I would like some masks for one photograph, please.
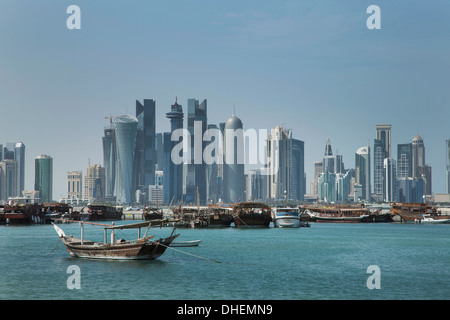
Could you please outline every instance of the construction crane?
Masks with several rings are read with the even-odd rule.
[[[105,117],[105,119],[110,119],[110,128],[112,128],[112,119],[115,117],[110,114],[110,116],[109,117]]]

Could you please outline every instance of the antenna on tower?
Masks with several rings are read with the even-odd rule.
[[[232,115],[235,116],[235,102],[233,102],[233,108]]]

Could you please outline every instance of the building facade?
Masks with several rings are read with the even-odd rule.
[[[155,176],[156,153],[155,146],[156,141],[155,120],[155,116],[156,102],[151,99],[144,99],[143,103],[136,101],[136,118],[138,122],[136,137],[134,161],[134,177],[135,189],[145,192],[148,186],[154,184]]]
[[[106,179],[105,174],[105,168],[98,164],[93,164],[86,169],[84,193],[84,196],[87,201],[100,203],[104,202],[106,197],[105,192]]]
[[[135,117],[127,115],[115,117],[113,123],[115,131],[116,145],[116,163],[115,186],[115,191],[116,201],[120,203],[130,203],[134,202],[135,192],[133,177],[134,154],[138,121]]]
[[[82,180],[83,182],[83,176],[82,171],[73,171],[67,173],[67,199],[83,199],[83,185]]]
[[[53,158],[47,155],[40,155],[35,158],[35,190],[39,191],[40,199],[40,203],[51,203],[53,198]]]
[[[164,161],[164,182],[163,186],[164,202],[168,203],[181,200],[183,192],[183,163],[178,164],[172,161],[172,151],[177,141],[172,141],[171,136],[175,130],[183,128],[183,123],[184,115],[182,105],[178,104],[176,98],[175,104],[171,106],[171,112],[166,113],[166,117],[170,119],[171,127],[171,133],[164,133],[163,139]]]
[[[370,146],[365,146],[360,148],[359,148],[355,154],[355,181],[357,185],[361,185],[362,195],[362,200],[369,201],[371,200],[371,190],[370,167]],[[355,201],[357,200],[355,197]]]

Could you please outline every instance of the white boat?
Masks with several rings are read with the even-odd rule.
[[[273,219],[274,227],[291,227],[296,228],[301,226],[300,222],[300,218],[299,209],[295,208],[283,207],[273,208]]]
[[[425,217],[422,219],[415,219],[415,223],[422,224],[448,224],[450,223],[450,219],[434,219],[429,217]]]
[[[171,247],[191,247],[198,246],[202,240],[193,240],[191,241],[175,241],[170,244]]]

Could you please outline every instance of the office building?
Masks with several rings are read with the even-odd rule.
[[[105,172],[105,168],[98,164],[94,164],[89,166],[86,170],[85,180],[84,195],[85,199],[90,202],[94,202],[101,203],[105,201],[105,187],[106,181]]]
[[[235,203],[240,201],[244,201],[244,188],[245,184],[244,167],[244,144],[243,125],[241,120],[234,114],[225,122],[224,131],[224,146],[223,155],[224,159],[223,170],[223,186],[222,190],[223,196],[223,201],[226,203]]]
[[[208,129],[207,118],[207,100],[205,99],[200,103],[195,99],[188,99],[187,128],[191,138],[190,141],[191,145],[189,146],[190,152],[189,151],[190,158],[184,169],[184,191],[186,203],[193,202],[197,203],[197,190],[198,193],[200,204],[205,204],[207,199],[207,166],[203,159],[203,152],[207,144],[207,141],[203,141],[204,132]],[[201,143],[201,145],[197,145],[194,150],[194,140],[197,144]]]
[[[105,194],[106,198],[110,199],[114,199],[115,191],[116,166],[117,154],[116,146],[115,131],[112,122],[112,116],[110,121],[111,123],[109,128],[104,128],[104,137],[102,138],[103,150],[103,166],[105,169]]]
[[[176,98],[175,104],[171,106],[171,112],[166,113],[166,117],[170,119],[171,127],[171,133],[165,132],[163,136],[164,164],[164,183],[163,185],[164,201],[169,204],[173,201],[180,201],[183,193],[183,163],[178,164],[172,161],[171,153],[173,148],[178,141],[171,141],[171,135],[175,130],[183,128],[183,123],[184,115],[182,106],[178,104]]]
[[[411,145],[411,167],[412,173],[411,177],[416,178],[420,178],[421,176],[421,171],[420,167],[424,167],[425,165],[425,148],[423,140],[419,135],[416,135],[413,139]]]
[[[138,121],[134,116],[124,115],[113,118],[113,124],[115,132],[116,146],[116,163],[115,186],[114,190],[117,202],[122,203],[130,203],[134,202],[135,192],[133,177],[134,154]]]
[[[396,173],[396,163],[394,159],[390,158],[385,158],[383,162],[384,182],[384,188],[383,186],[384,194],[384,201],[387,202],[391,202],[396,201],[396,184],[397,180]]]
[[[40,203],[51,203],[53,198],[53,158],[47,155],[40,155],[35,158],[35,190],[39,191],[40,199]]]
[[[370,168],[370,146],[365,146],[360,148],[359,148],[355,154],[355,181],[357,185],[361,185],[362,199],[366,201],[371,201],[370,195],[371,197]]]
[[[13,160],[9,159],[4,159],[6,160],[0,161],[0,201],[5,202],[9,200],[7,198],[20,196],[20,194],[17,194],[17,162]]]
[[[412,177],[412,145],[413,144],[410,143],[406,144],[398,144],[397,149],[397,178],[405,178]]]
[[[83,177],[82,171],[73,171],[67,173],[67,199],[77,199],[81,200],[83,194],[82,190],[83,186],[82,181],[82,175]]]
[[[156,141],[155,122],[155,110],[156,102],[151,99],[144,99],[143,104],[139,101],[136,101],[136,118],[138,122],[136,137],[134,161],[134,177],[135,189],[145,192],[148,186],[154,184],[155,176],[156,153],[155,146]]]
[[[303,200],[305,192],[304,187],[304,143],[303,141],[292,138],[292,131],[285,129],[278,125],[275,129],[272,129],[267,141],[267,156],[268,174],[267,178],[268,194],[269,199],[276,200],[281,200],[285,198],[296,200]]]
[[[376,139],[381,141],[383,148],[384,158],[390,158],[391,156],[391,125],[376,125]]]

